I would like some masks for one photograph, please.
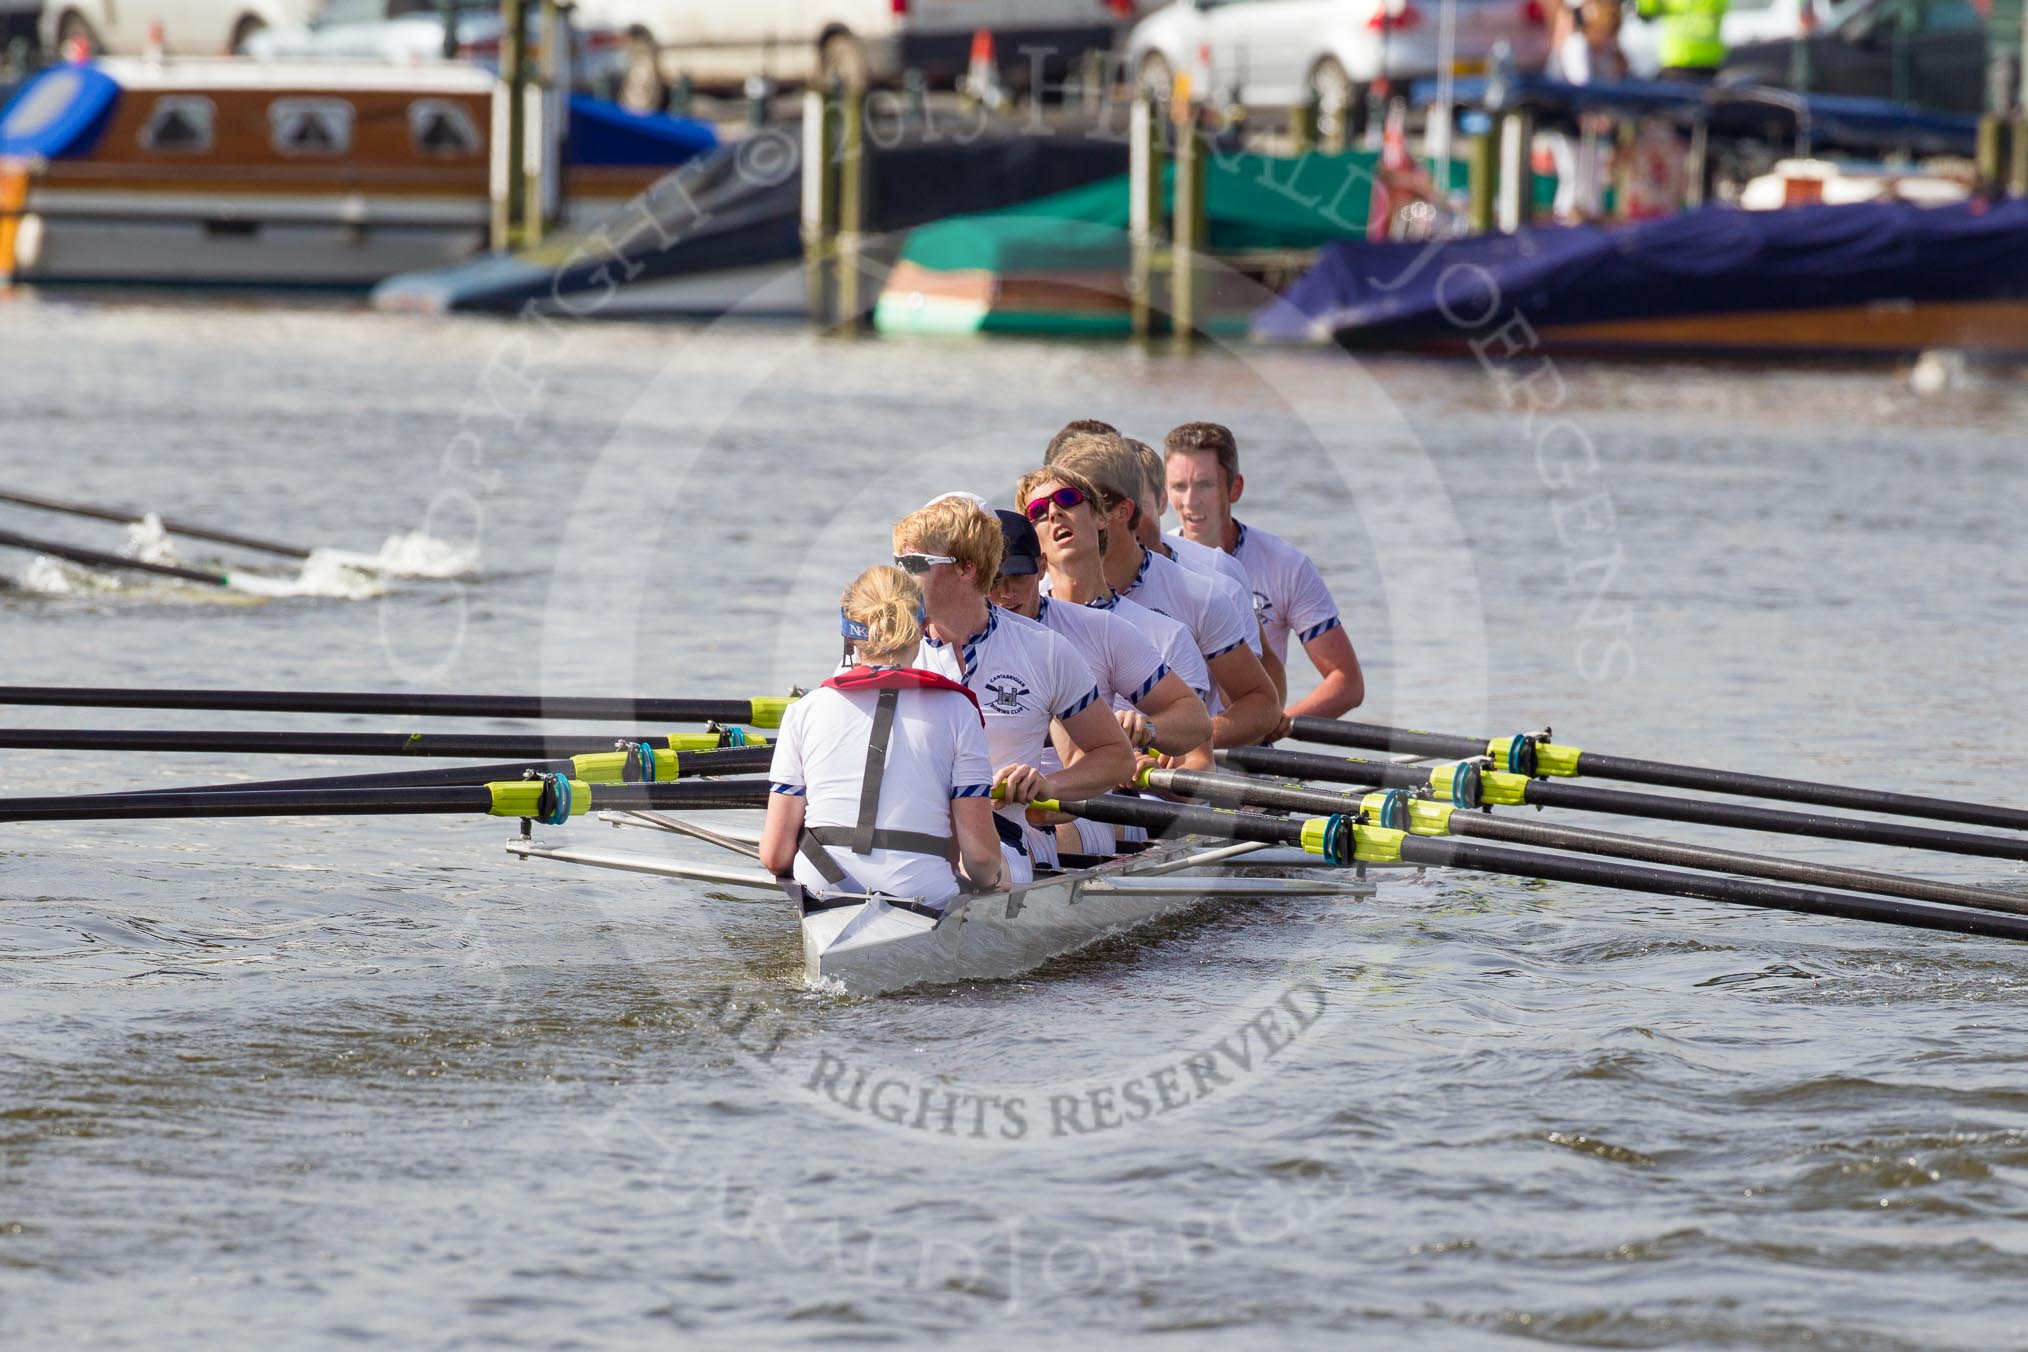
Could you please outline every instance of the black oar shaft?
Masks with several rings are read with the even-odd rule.
[[[1355,814],[1361,809],[1364,798],[1238,776],[1179,770],[1153,770],[1147,777],[1147,788],[1229,806],[1253,806],[1301,812]]]
[[[1448,838],[1408,836],[1402,842],[1402,859],[1415,864],[1449,867],[1731,903],[1831,917],[1863,920],[1947,932],[2028,941],[2028,918],[1983,914],[1971,910],[1841,895],[1802,888],[1715,875],[1699,875]]]
[[[1633,793],[1554,781],[1528,780],[1525,797],[1529,804],[1785,834],[1854,841],[2028,862],[2028,840],[1888,822],[1855,819],[1704,800]]]
[[[492,808],[494,795],[486,784],[375,789],[196,791],[93,796],[0,799],[0,820],[9,822],[359,815],[481,814]],[[600,809],[655,810],[765,807],[769,789],[763,780],[720,780],[682,783],[601,785],[593,789],[593,805]]]
[[[1710,869],[1754,877],[2028,915],[2028,899],[1975,888],[1868,870],[1822,864],[1490,814],[1457,811],[1448,815],[1448,831],[1455,836],[1548,847],[1673,866]],[[1360,798],[1223,775],[1160,770],[1149,773],[1148,787],[1233,806],[1248,805],[1313,813],[1353,813],[1363,805]]]
[[[2012,829],[2028,829],[2028,810],[1990,803],[1948,799],[1846,785],[1764,775],[1583,751],[1576,760],[1580,776],[1690,790],[1713,792]],[[1292,735],[1300,740],[1352,748],[1431,757],[1462,758],[1486,754],[1489,740],[1306,716],[1293,719]]]
[[[1790,811],[1752,805],[1637,793],[1552,780],[1528,780],[1524,797],[1529,804],[1778,833],[1846,840],[2015,860],[2028,860],[2028,841],[1976,833]],[[1427,771],[1345,759],[1334,756],[1259,748],[1237,748],[1218,753],[1222,765],[1327,782],[1404,787],[1427,782]]]
[[[138,572],[221,587],[230,585],[229,580],[221,574],[169,565],[149,563],[109,553],[21,535],[7,531],[0,531],[0,545],[44,554],[89,566]]]
[[[1746,876],[2027,915],[2028,900],[1981,889],[1879,872],[1692,845],[1501,816],[1459,812],[1449,818],[1452,835],[1546,847],[1682,867],[1712,869]]]
[[[0,686],[0,704],[45,706],[408,716],[480,717],[512,719],[561,719],[743,723],[752,719],[753,701],[734,699],[680,699],[448,694],[413,692],[341,692]]]
[[[449,767],[391,773],[295,778],[150,791],[150,795],[222,791],[331,789],[479,784],[523,778],[526,773],[557,773],[576,777],[577,767],[571,758],[559,758]],[[678,772],[685,780],[703,776],[764,773],[770,767],[774,753],[771,748],[758,747],[676,754]]]
[[[572,734],[551,736],[494,734],[288,732],[72,729],[0,729],[0,749],[22,749],[156,753],[255,754],[443,759],[539,759],[612,751],[618,741],[664,744],[663,735]]]
[[[1759,797],[1833,807],[2013,829],[2028,829],[2028,811],[1997,804],[1951,800],[1887,791],[1612,756],[1586,751],[1579,758],[1579,771],[1584,776],[1665,787]]]
[[[1259,815],[1245,815],[1175,805],[1149,800],[1110,795],[1086,800],[1065,800],[1056,805],[1069,814],[1112,824],[1144,827],[1153,835],[1200,834],[1260,843],[1300,845],[1303,824]]]
[[[143,514],[117,508],[83,503],[11,489],[0,489],[0,501],[51,512],[122,524],[138,524],[146,519]],[[164,530],[170,533],[296,559],[308,559],[310,551],[297,547],[242,534],[203,527],[173,519],[158,517]]]
[[[1284,775],[1377,787],[1415,788],[1425,786],[1430,778],[1427,768],[1263,747],[1248,746],[1219,750],[1216,754],[1217,763],[1223,767],[1256,773]]]
[[[1462,758],[1486,754],[1489,739],[1457,736],[1311,716],[1298,716],[1292,720],[1291,735],[1299,740],[1396,754],[1429,757]]]

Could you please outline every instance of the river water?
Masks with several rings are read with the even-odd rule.
[[[857,1001],[801,989],[796,941],[780,907],[689,884],[510,860],[505,823],[452,817],[8,826],[0,840],[0,1336],[9,1346],[1067,1344],[1161,1335],[1167,1344],[1894,1348],[2021,1347],[2028,1318],[2028,951],[1989,941],[1481,876],[1387,874],[1376,897],[1213,907],[1013,981]],[[1233,424],[1249,469],[1242,516],[1298,540],[1318,558],[1367,666],[1372,719],[1473,734],[1540,728],[1594,749],[2019,803],[2028,477],[2019,452],[2028,388],[2004,382],[1924,399],[1892,371],[1365,360],[1319,351],[1136,352],[1101,346],[824,340],[766,327],[537,327],[280,308],[21,299],[0,307],[0,483],[366,553],[412,531],[477,562],[465,578],[301,577],[278,598],[95,579],[11,553],[0,564],[5,682],[746,696],[811,682],[835,654],[830,607],[901,511],[949,487],[1002,497],[1061,421],[1096,414],[1150,439],[1190,417]],[[8,794],[39,794],[370,769],[367,761],[6,752]],[[2022,865],[1754,835],[1732,844],[2028,891]],[[389,728],[400,720],[10,709],[10,726]],[[111,547],[118,528],[0,508],[0,528]],[[183,541],[181,556],[295,570]]]

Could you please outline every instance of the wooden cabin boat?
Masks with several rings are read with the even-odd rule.
[[[493,195],[504,191],[505,167],[492,153],[495,126],[504,120],[505,87],[487,70],[455,63],[414,67],[326,62],[282,63],[214,60],[110,60],[50,68],[22,88],[0,116],[0,283],[366,288],[395,273],[457,262],[486,248]],[[551,94],[543,121],[558,129],[544,195],[566,222],[608,212],[716,140],[701,124],[628,114]],[[581,135],[579,115],[595,124]]]

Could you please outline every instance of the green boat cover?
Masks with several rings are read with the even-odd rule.
[[[936,271],[986,270],[1000,274],[1125,271],[1131,264],[1128,242],[1130,180],[1121,176],[994,211],[957,216],[914,229],[901,252],[900,259]],[[1336,154],[1314,152],[1292,159],[1249,154],[1214,155],[1210,160],[1206,194],[1211,242],[1214,251],[1317,249],[1340,238],[1364,238],[1377,151],[1358,150]],[[1468,170],[1463,161],[1451,161],[1449,189],[1454,193],[1466,191]],[[1535,193],[1538,209],[1548,208],[1555,181],[1538,175]],[[1165,204],[1173,202],[1173,165],[1164,176]]]

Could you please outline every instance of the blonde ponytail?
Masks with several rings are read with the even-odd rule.
[[[921,617],[922,593],[915,580],[899,568],[881,564],[866,570],[847,589],[841,599],[841,617],[864,628],[866,636],[855,640],[859,660],[873,666],[896,666],[913,656],[923,636]]]

